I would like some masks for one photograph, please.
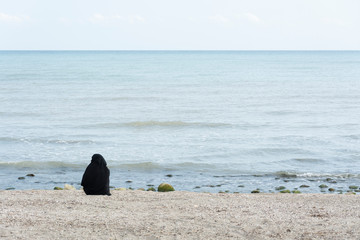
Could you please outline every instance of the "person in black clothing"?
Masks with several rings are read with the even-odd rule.
[[[102,155],[98,154],[94,154],[92,157],[91,163],[88,165],[83,175],[81,183],[86,194],[89,195],[111,195],[109,189],[109,181],[110,171],[107,166],[107,164],[105,160]]]

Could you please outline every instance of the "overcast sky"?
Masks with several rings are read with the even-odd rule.
[[[326,50],[360,50],[360,0],[199,0],[65,0],[0,0],[0,50],[45,50],[49,49],[60,50]]]

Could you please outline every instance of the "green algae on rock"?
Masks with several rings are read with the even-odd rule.
[[[289,190],[284,190],[280,191],[280,193],[291,193],[291,191]]]
[[[63,190],[63,188],[59,187],[54,187],[54,190]]]
[[[283,190],[287,188],[284,186],[278,186],[280,187],[275,187],[275,191],[276,190],[278,191]]]
[[[146,191],[154,191],[155,193],[156,189],[153,187],[148,188]]]
[[[322,184],[318,186],[320,187],[318,188],[328,188],[328,186],[324,184]]]
[[[175,191],[175,189],[170,184],[166,183],[161,183],[158,187],[158,192],[164,192]]]

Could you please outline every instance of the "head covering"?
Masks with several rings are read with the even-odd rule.
[[[105,160],[102,155],[98,154],[93,154],[91,162],[86,169],[83,175],[81,184],[83,187],[86,194],[91,195],[111,195],[109,189],[109,180],[110,172],[108,168],[107,169],[107,164]]]
[[[102,155],[98,154],[94,154],[92,157],[91,163],[97,164],[98,165],[102,167],[105,166],[106,168],[107,164],[105,160]]]

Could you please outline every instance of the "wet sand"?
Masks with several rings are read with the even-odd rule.
[[[0,239],[360,239],[360,195],[315,194],[219,194],[184,192],[179,191],[166,193],[135,191],[112,191],[112,196],[87,196],[80,190],[25,190],[21,191],[0,191]]]

